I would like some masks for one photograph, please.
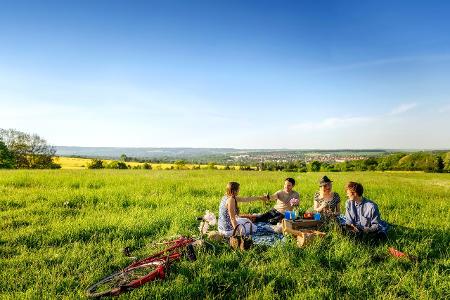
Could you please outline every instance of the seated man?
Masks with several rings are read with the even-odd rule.
[[[352,233],[359,237],[368,236],[383,240],[387,238],[387,225],[381,218],[377,205],[372,201],[362,196],[363,194],[363,187],[360,183],[350,182],[346,186],[346,191],[348,198],[346,203],[345,222],[345,227],[347,231]]]
[[[299,193],[293,190],[293,188],[295,185],[295,180],[292,178],[285,178],[284,189],[278,191],[271,196],[267,195],[267,200],[275,200],[277,201],[273,209],[263,214],[259,215],[255,217],[255,222],[265,222],[276,223],[284,217],[285,211],[293,210],[294,205],[298,205]],[[293,200],[291,204],[291,199],[296,199],[297,201]]]

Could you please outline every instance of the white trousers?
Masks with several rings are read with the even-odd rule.
[[[236,217],[236,219],[237,223],[243,225],[245,228],[245,233],[246,235],[250,235],[251,229],[253,233],[255,233],[257,229],[256,225],[255,225],[247,218]],[[229,237],[233,234],[233,230],[229,231],[227,231],[219,230],[219,233],[227,237]],[[244,234],[244,229],[243,231],[242,226],[239,226],[239,229],[237,230],[237,234],[238,233]]]

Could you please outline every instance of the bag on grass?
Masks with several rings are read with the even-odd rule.
[[[236,250],[240,249],[241,250],[247,250],[251,248],[253,244],[253,241],[251,236],[252,232],[252,224],[249,222],[247,222],[243,224],[238,224],[233,231],[233,233],[231,237],[230,238],[229,243],[232,248]],[[249,223],[250,225],[250,236],[246,236],[246,230],[244,225],[246,224]],[[237,230],[241,225],[244,231],[244,235],[242,235],[242,230],[238,235]]]

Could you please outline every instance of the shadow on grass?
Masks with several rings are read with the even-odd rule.
[[[354,243],[364,247],[369,250],[379,246],[386,246],[395,248],[400,251],[406,253],[410,260],[416,261],[444,259],[449,256],[449,252],[448,248],[450,244],[450,232],[442,228],[428,229],[422,229],[410,228],[405,226],[390,224],[387,239],[383,240],[374,239],[366,235],[357,238],[353,237],[350,237]],[[380,262],[387,259],[390,255],[386,255],[374,254],[371,259],[375,262]]]

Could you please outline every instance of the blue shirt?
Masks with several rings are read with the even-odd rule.
[[[357,227],[358,229],[363,230],[364,228],[368,228],[370,232],[375,232],[380,231],[387,232],[387,226],[386,222],[382,221],[377,205],[372,201],[363,197],[361,203],[355,202],[357,201],[347,200],[346,205],[346,210],[345,214],[346,220],[346,224],[350,225],[351,224]]]

